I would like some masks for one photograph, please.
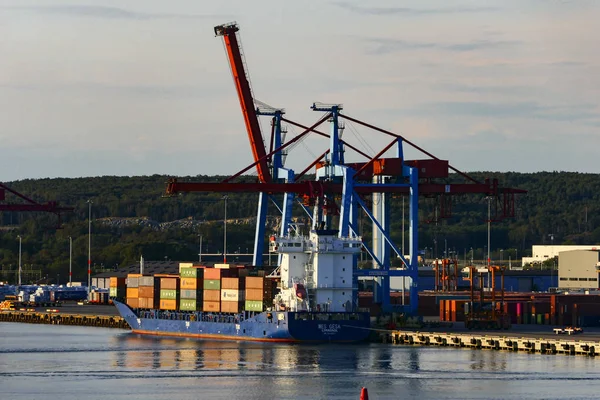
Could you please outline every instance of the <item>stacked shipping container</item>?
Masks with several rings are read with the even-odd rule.
[[[160,299],[159,308],[162,310],[177,310],[179,305],[180,295],[180,280],[179,276],[161,275],[156,275],[160,277]]]
[[[180,265],[180,298],[179,309],[183,311],[202,311],[203,294],[204,268],[200,268],[192,266],[184,266]]]
[[[125,278],[112,277],[110,278],[109,293],[109,297],[114,298],[121,299],[126,298],[126,282]]]
[[[169,275],[159,274],[152,276],[145,276],[138,274],[129,274],[127,278],[127,286],[122,297],[127,297],[127,303],[131,308],[192,311],[238,313],[244,310],[261,312],[271,305],[274,294],[274,281],[263,276],[248,276],[249,270],[240,268],[232,268],[227,264],[220,264],[218,268],[210,268],[189,263],[180,263],[179,275]],[[119,283],[115,278],[115,286]]]
[[[208,268],[204,270],[203,293],[203,305],[202,310],[208,312],[221,312],[221,273],[224,269]]]
[[[142,276],[138,278],[138,295],[139,293],[138,302],[139,308],[146,309],[153,309],[158,307],[159,303],[159,291],[160,279],[153,276]]]
[[[247,276],[245,279],[245,288],[246,288],[244,309],[247,311],[254,311],[261,312],[265,310],[268,306],[272,305],[272,301],[274,292],[273,287],[273,280],[262,277],[257,277]]]
[[[238,313],[244,309],[244,291],[245,281],[243,278],[235,277],[223,277],[221,280],[221,312]]]
[[[137,274],[128,274],[126,281],[126,302],[130,307],[135,308],[139,308],[139,278],[143,275]]]

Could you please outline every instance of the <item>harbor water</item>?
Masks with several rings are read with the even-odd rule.
[[[600,358],[561,356],[434,347],[415,347],[385,344],[336,345],[300,345],[143,337],[124,330],[86,327],[0,323],[0,399],[35,399],[58,398],[65,400],[105,398],[135,400],[168,399],[359,399],[360,387],[367,386],[371,400],[386,399],[596,399],[600,390]]]

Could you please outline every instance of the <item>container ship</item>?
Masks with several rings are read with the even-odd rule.
[[[357,285],[353,279],[356,257],[362,246],[362,239],[354,237],[339,237],[335,230],[313,230],[309,236],[292,235],[270,238],[270,251],[279,255],[279,267],[271,273],[227,264],[216,264],[212,267],[182,262],[179,267],[179,275],[129,275],[121,281],[115,281],[110,290],[113,301],[120,314],[137,334],[189,337],[196,338],[277,342],[357,342],[366,339],[370,332],[370,317],[368,312],[360,312],[357,307]]]

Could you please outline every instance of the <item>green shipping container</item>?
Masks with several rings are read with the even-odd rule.
[[[198,270],[197,268],[193,268],[185,267],[180,269],[180,277],[183,278],[197,278],[198,276]]]
[[[219,280],[204,280],[203,283],[204,290],[220,290],[221,288],[221,281]]]
[[[160,299],[177,299],[178,297],[178,291],[173,289],[163,289],[161,290],[160,291]]]
[[[117,289],[116,287],[113,287],[109,288],[109,297],[117,297]]]
[[[181,299],[180,302],[180,310],[185,311],[196,311],[197,309],[197,304],[196,300],[188,299]]]
[[[263,310],[263,304],[265,304],[261,301],[253,300],[248,300],[246,301],[245,302],[245,310],[248,311],[255,311],[262,312]]]

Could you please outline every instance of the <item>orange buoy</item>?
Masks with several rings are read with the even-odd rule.
[[[360,396],[360,400],[369,400],[368,392],[367,388],[363,387],[362,387]]]

